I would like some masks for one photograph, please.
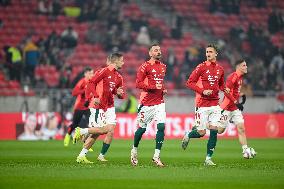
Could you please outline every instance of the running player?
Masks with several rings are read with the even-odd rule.
[[[149,53],[150,59],[142,64],[138,69],[136,83],[136,87],[143,90],[141,93],[139,106],[138,107],[138,113],[137,118],[138,128],[135,133],[133,147],[131,151],[131,162],[133,166],[138,166],[138,146],[143,134],[144,134],[148,125],[154,120],[155,120],[157,124],[156,143],[155,151],[152,160],[154,164],[163,168],[164,164],[160,159],[160,153],[164,140],[164,135],[166,116],[164,98],[164,96],[167,92],[164,85],[164,79],[166,72],[166,65],[161,62],[162,55],[160,46],[154,43],[149,49]]]
[[[88,67],[87,66],[84,70],[84,78],[81,79],[75,86],[72,92],[72,95],[77,97],[74,105],[74,110],[72,123],[70,125],[67,130],[67,132],[64,139],[64,146],[66,147],[68,146],[70,142],[71,134],[76,127],[78,127],[81,120],[84,115],[86,119],[89,119],[90,113],[89,108],[83,105],[86,103],[85,92],[85,91],[87,84],[89,81],[93,76],[93,72],[92,68]]]
[[[216,165],[211,158],[215,149],[217,141],[217,137],[218,127],[220,127],[221,110],[219,106],[219,90],[226,92],[224,93],[229,93],[229,89],[225,89],[224,78],[224,68],[217,63],[217,47],[214,45],[208,45],[206,49],[206,56],[207,60],[197,66],[195,70],[191,74],[187,82],[187,87],[193,90],[201,95],[200,101],[198,103],[198,109],[196,114],[200,116],[200,123],[198,126],[198,128],[186,133],[182,141],[183,149],[187,146],[190,138],[198,138],[203,137],[206,133],[207,127],[210,131],[210,136],[207,145],[207,153],[204,165]],[[202,87],[198,86],[197,83],[200,78],[203,86]]]
[[[229,99],[229,98],[225,96],[221,105],[222,112],[221,123],[223,129],[218,132],[219,133],[223,133],[229,122],[230,121],[234,123],[236,125],[238,132],[239,141],[242,147],[242,151],[243,155],[246,153],[250,154],[250,157],[253,158],[256,153],[253,148],[248,147],[247,142],[245,131],[244,120],[243,116],[241,111],[243,111],[243,105],[246,101],[244,99],[242,103],[238,103],[238,101],[241,96],[240,92],[243,81],[243,75],[247,73],[247,65],[245,61],[246,60],[238,60],[235,65],[236,67],[236,71],[230,74],[227,79],[226,83],[226,87],[230,89],[230,94],[234,97],[233,101]],[[242,98],[245,99],[245,95],[242,95]]]
[[[93,144],[99,135],[107,134],[109,135],[108,139],[103,145],[105,153],[108,149],[112,140],[114,129],[116,125],[116,117],[114,105],[114,94],[119,98],[124,98],[125,96],[123,85],[123,81],[122,77],[117,70],[121,68],[124,63],[123,59],[123,55],[119,53],[112,53],[108,58],[108,66],[99,71],[93,78],[89,81],[86,93],[86,98],[90,99],[90,110],[91,114],[89,118],[89,128],[82,129],[80,128],[76,128],[74,137],[72,142],[76,143],[79,139],[85,135],[90,135],[85,142],[84,146],[77,158],[77,163],[93,163],[86,158],[86,154]]]

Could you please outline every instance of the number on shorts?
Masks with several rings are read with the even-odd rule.
[[[201,113],[195,113],[195,119],[200,120],[200,116],[201,118],[200,114]]]
[[[201,118],[200,113],[195,113],[195,122],[198,126],[199,125],[201,124],[200,119]]]
[[[223,121],[227,121],[228,117],[228,115],[222,115],[220,120]]]
[[[140,121],[140,122],[144,122],[145,114],[144,113],[146,112],[140,112],[140,119],[139,117]]]
[[[103,120],[105,119],[105,114],[106,113],[102,112],[98,115],[100,115],[100,119]]]

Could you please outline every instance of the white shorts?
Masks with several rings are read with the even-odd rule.
[[[116,120],[116,116],[115,109],[113,106],[112,108],[108,108],[105,112],[103,109],[98,109],[90,108],[90,112],[91,112],[89,119],[89,127],[103,127],[103,126],[111,124],[111,125],[115,125],[117,121]]]
[[[165,103],[161,103],[161,104],[150,106],[148,106],[138,105],[138,109],[137,122],[140,128],[145,128],[154,120],[158,123],[164,123],[166,122],[166,118]]]
[[[221,112],[221,108],[218,106],[213,106],[209,107],[199,107],[197,111],[196,110],[196,114],[200,120],[199,122],[200,124],[196,126],[198,130],[202,130],[207,129],[209,125],[218,127],[220,126]]]
[[[241,123],[245,123],[244,122],[243,116],[241,111],[237,109],[238,110],[230,111],[225,110],[222,112],[221,119],[221,126],[222,128],[226,128],[228,125],[229,121],[233,122],[236,125]]]
[[[200,123],[200,113],[198,113],[198,107],[195,107],[194,121],[194,125],[195,127],[199,127]]]

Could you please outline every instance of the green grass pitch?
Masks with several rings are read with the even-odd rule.
[[[3,141],[0,142],[0,189],[9,188],[13,189],[18,188],[49,188],[53,189],[58,188],[78,188],[82,189],[93,188],[103,189],[106,188],[142,189],[195,188],[209,189],[216,188],[220,189],[243,188],[284,188],[284,139],[260,139],[249,140],[250,146],[254,147],[258,154],[256,158],[249,160],[242,158],[240,146],[237,140],[218,140],[217,147],[213,159],[217,166],[215,167],[204,167],[203,163],[205,156],[207,140],[202,140],[196,139],[191,141],[189,149],[183,151],[180,146],[180,140],[166,140],[163,147],[161,158],[167,166],[163,168],[159,168],[154,166],[151,161],[154,149],[154,140],[142,140],[139,147],[139,166],[132,167],[129,160],[130,150],[132,144],[132,140],[114,140],[110,148],[106,157],[109,161],[106,163],[97,162],[96,159],[101,147],[102,141],[98,141],[94,147],[95,152],[89,152],[88,159],[96,162],[92,165],[83,165],[75,163],[75,159],[81,149],[81,144],[74,145],[64,148],[62,141],[41,141],[37,142]]]

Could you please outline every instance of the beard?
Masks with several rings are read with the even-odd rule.
[[[162,56],[162,54],[159,54],[155,56],[154,59],[157,60],[161,60]]]

